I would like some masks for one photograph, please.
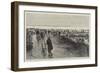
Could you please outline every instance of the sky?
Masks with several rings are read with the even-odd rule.
[[[27,27],[31,27],[29,26],[34,27],[36,26],[41,27],[51,27],[58,28],[56,27],[69,28],[76,28],[80,29],[78,28],[88,29],[89,28],[90,20],[90,14],[76,13],[67,13],[53,12],[32,12],[26,11],[25,14],[25,24]]]

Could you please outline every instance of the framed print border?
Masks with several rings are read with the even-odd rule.
[[[89,6],[79,5],[75,5],[61,4],[57,4],[43,3],[28,2],[24,2],[14,1],[16,2],[12,2],[11,5],[11,70],[16,71],[21,71],[36,70],[41,70],[54,69],[67,68],[71,68],[84,67],[88,67],[97,66],[97,7],[95,6]],[[95,10],[95,64],[89,64],[75,65],[67,65],[57,66],[43,67],[37,67],[31,68],[33,67],[27,68],[19,68],[19,5],[34,6],[39,6],[50,7],[67,8],[65,7],[70,8],[75,8],[82,9],[80,8],[85,9],[91,9]]]

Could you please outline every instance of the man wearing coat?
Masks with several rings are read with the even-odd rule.
[[[53,54],[52,53],[53,47],[52,42],[50,36],[50,32],[48,32],[47,44],[48,52],[48,57],[52,58]]]

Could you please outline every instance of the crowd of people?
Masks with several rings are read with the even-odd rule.
[[[34,57],[35,56],[36,57],[37,55],[37,57],[41,56],[44,57],[49,56],[47,57],[52,58],[53,57],[53,53],[52,52],[53,46],[51,38],[51,32],[50,31],[40,30],[36,29],[38,30],[31,30],[27,29],[26,40],[27,40],[26,45],[27,43],[26,48],[27,46],[27,51],[31,51],[31,54],[30,55]]]
[[[50,57],[48,58],[53,58],[53,48],[55,48],[54,44],[52,40],[53,37],[55,37],[59,40],[60,40],[64,41],[69,40],[77,44],[79,43],[83,43],[87,45],[89,45],[89,31],[85,30],[83,31],[82,29],[81,31],[75,30],[76,31],[72,30],[74,31],[70,30],[59,30],[53,29],[49,30],[45,29],[40,29],[28,28],[26,32],[26,46],[27,52],[30,51],[31,51],[30,54],[30,56],[37,58],[35,57],[39,58],[43,57],[42,58]],[[66,45],[66,42],[65,43]]]

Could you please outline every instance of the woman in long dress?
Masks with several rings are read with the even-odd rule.
[[[35,33],[35,35],[33,37],[33,48],[32,52],[33,58],[42,58],[41,51],[42,51],[40,41],[41,40],[40,35],[39,33]]]

